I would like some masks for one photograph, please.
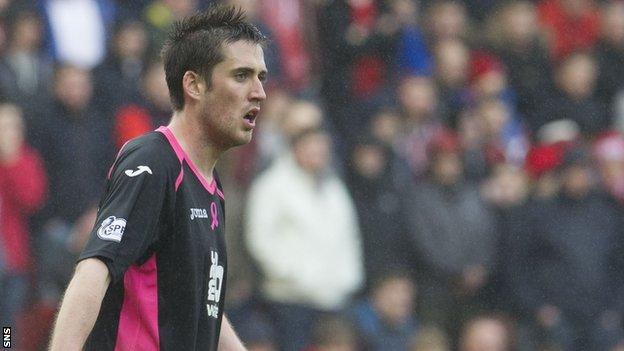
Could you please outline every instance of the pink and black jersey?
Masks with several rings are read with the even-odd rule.
[[[182,149],[169,129],[162,127],[155,131],[130,141],[122,149],[110,172],[105,194],[100,204],[97,221],[88,243],[79,260],[96,257],[106,263],[111,276],[111,283],[106,293],[95,325],[87,340],[85,350],[216,350],[223,313],[226,275],[226,253],[224,233],[224,208],[223,195],[216,179],[211,184],[205,179]]]

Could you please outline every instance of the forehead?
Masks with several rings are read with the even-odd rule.
[[[266,71],[266,65],[264,59],[264,53],[261,45],[250,41],[242,40],[224,44],[222,51],[224,58],[224,60],[220,63],[228,69],[233,69],[243,67],[247,67],[259,71]]]

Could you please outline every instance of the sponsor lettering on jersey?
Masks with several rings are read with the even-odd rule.
[[[100,227],[97,232],[98,237],[103,240],[119,242],[121,241],[126,225],[126,220],[122,218],[118,218],[114,216],[110,216],[102,222]]]
[[[224,270],[223,266],[219,265],[218,258],[218,253],[215,251],[211,251],[211,264],[209,276],[207,299],[207,311],[209,317],[218,318],[219,309],[218,304],[220,300],[221,295],[221,291],[224,275]]]
[[[134,177],[146,172],[151,175],[152,174],[153,174],[151,169],[148,166],[140,165],[137,170],[133,170],[129,169],[124,172],[127,176],[132,177]]]
[[[206,209],[196,208],[191,208],[190,211],[190,219],[193,220],[196,218],[208,218],[208,213]]]

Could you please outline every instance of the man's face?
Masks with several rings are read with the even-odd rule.
[[[201,101],[201,117],[206,134],[210,143],[223,150],[250,142],[258,113],[262,102],[267,98],[262,84],[266,78],[266,68],[263,51],[260,45],[247,41],[242,40],[229,44],[224,44],[222,51],[224,59],[213,68],[211,83],[204,91]]]
[[[55,92],[58,99],[68,108],[75,111],[81,111],[87,107],[92,97],[92,79],[89,72],[76,67],[64,67],[57,74],[55,85]]]
[[[319,132],[304,136],[293,145],[293,152],[298,165],[305,171],[313,175],[321,174],[327,167],[330,161],[331,153],[331,141],[329,135],[323,132]]]

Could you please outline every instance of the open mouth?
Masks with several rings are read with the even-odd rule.
[[[255,108],[251,110],[244,116],[244,119],[248,121],[253,124],[260,110]]]

